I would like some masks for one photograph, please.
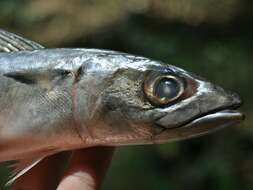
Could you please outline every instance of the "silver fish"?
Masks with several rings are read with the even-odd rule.
[[[240,98],[234,93],[228,92],[204,79],[184,70],[162,62],[142,57],[114,51],[91,49],[46,49],[41,45],[8,32],[0,30],[0,148],[0,161],[18,160],[17,174],[11,182],[34,166],[43,158],[63,151],[95,146],[109,146],[163,143],[203,135],[224,127],[241,121],[245,116],[236,110],[241,104]]]

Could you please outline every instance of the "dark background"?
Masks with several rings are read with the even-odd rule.
[[[158,189],[171,190],[239,190],[251,190],[253,186],[253,135],[252,120],[253,108],[252,104],[253,78],[253,1],[245,0],[112,0],[0,0],[0,28],[8,30],[27,37],[48,47],[79,47],[112,49],[140,55],[160,60],[178,66],[198,74],[228,89],[238,92],[244,100],[244,105],[242,109],[246,114],[247,119],[243,124],[227,128],[214,134],[190,140],[162,145],[138,146],[118,148],[103,187],[104,190],[119,190],[139,189],[154,190]],[[3,187],[9,174],[7,169],[3,166],[0,171],[0,187]]]

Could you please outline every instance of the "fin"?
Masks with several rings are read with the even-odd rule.
[[[13,72],[4,74],[5,77],[11,78],[16,81],[25,84],[30,85],[34,85],[38,86],[43,89],[50,89],[61,82],[65,78],[69,76],[70,76],[71,72],[66,70],[58,70],[40,71],[36,71],[30,70],[26,72],[25,71],[21,72]]]
[[[14,169],[13,173],[10,178],[10,179],[6,184],[6,186],[10,186],[14,181],[23,175],[39,163],[43,158],[38,158],[40,159],[23,160],[18,161],[17,163],[11,166],[12,167],[14,167]]]
[[[17,162],[10,166],[13,170],[13,172],[10,178],[6,184],[6,186],[12,185],[15,180],[16,180],[23,175],[29,171],[38,164],[45,158],[56,153],[57,151],[54,149],[47,149],[49,150],[42,151],[42,150],[36,153],[37,152],[34,152],[32,157],[26,157],[22,159],[18,159]]]
[[[15,168],[13,170],[13,174],[11,175],[9,180],[6,184],[6,186],[10,186],[11,185],[17,180],[32,169],[37,166],[44,161],[47,161],[43,163],[45,163],[50,164],[46,166],[56,167],[58,171],[60,169],[58,168],[63,168],[62,171],[63,174],[65,167],[66,167],[68,162],[72,155],[72,151],[57,152],[55,151],[51,152],[49,151],[48,153],[44,153],[32,158],[18,160],[16,163],[10,166],[11,168]],[[42,166],[45,167],[45,165]]]
[[[37,43],[19,36],[14,34],[0,29],[0,52],[9,52],[24,51],[33,50],[42,49],[45,48],[41,45]]]

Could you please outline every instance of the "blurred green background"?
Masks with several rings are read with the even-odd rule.
[[[247,0],[115,0],[77,0],[73,1],[65,0],[0,0],[0,27],[27,37],[48,47],[78,47],[111,49],[140,55],[160,60],[183,68],[198,74],[228,89],[238,92],[244,100],[244,105],[242,109],[246,114],[247,118],[243,124],[225,129],[214,134],[190,140],[162,145],[124,147],[118,148],[103,186],[103,190],[127,190],[131,189],[162,190],[247,190],[253,189],[253,99],[253,1]],[[1,190],[9,174],[7,169],[3,166],[0,171],[0,184]]]

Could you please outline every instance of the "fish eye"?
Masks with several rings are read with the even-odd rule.
[[[180,97],[183,94],[184,90],[184,84],[182,80],[177,78],[177,77],[170,75],[166,75],[162,76],[152,77],[152,81],[150,78],[144,85],[144,90],[147,97],[152,104],[157,105],[165,105],[170,103],[174,101]]]

